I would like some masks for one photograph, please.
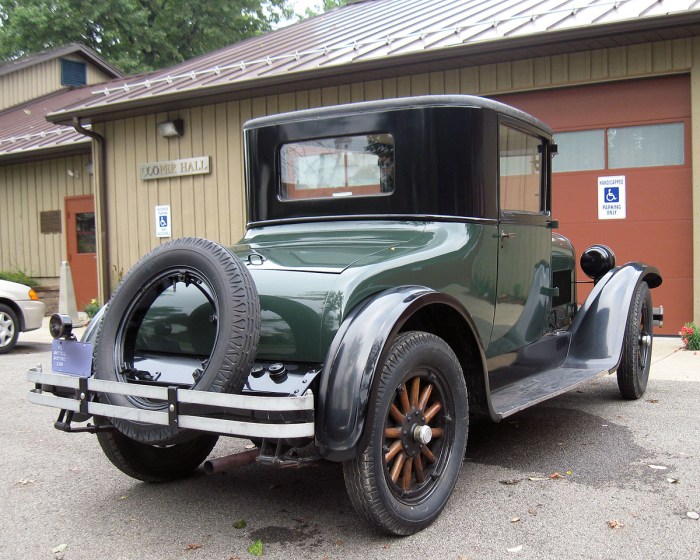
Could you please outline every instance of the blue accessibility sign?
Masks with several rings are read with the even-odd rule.
[[[605,202],[610,203],[619,202],[620,200],[619,187],[606,187],[605,190]]]
[[[156,237],[171,237],[170,205],[160,205],[155,207],[155,233]]]

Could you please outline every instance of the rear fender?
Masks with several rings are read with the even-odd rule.
[[[654,267],[641,263],[632,262],[611,270],[599,280],[576,316],[571,327],[572,340],[569,355],[566,361],[566,367],[595,367],[601,370],[616,371],[621,359],[625,329],[636,288],[642,282],[646,282],[650,288],[656,288],[663,282],[660,272]]]
[[[355,308],[343,322],[332,343],[321,375],[316,416],[316,442],[323,457],[335,461],[343,461],[353,458],[362,447],[365,436],[364,427],[376,373],[383,363],[394,339],[408,319],[424,307],[435,304],[447,305],[460,314],[476,340],[479,340],[473,320],[459,303],[449,296],[421,286],[402,286],[384,291]],[[479,344],[482,360],[481,373],[486,384],[488,380],[484,366],[483,350]]]

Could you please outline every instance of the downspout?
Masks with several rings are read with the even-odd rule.
[[[77,132],[90,138],[94,141],[93,148],[93,160],[98,159],[92,163],[97,168],[95,174],[97,178],[95,185],[95,192],[97,215],[96,226],[99,232],[97,242],[98,264],[98,289],[100,301],[104,304],[111,293],[110,279],[110,258],[108,238],[108,227],[106,181],[106,148],[105,139],[101,134],[83,127],[78,117],[73,117],[72,122],[74,128]],[[96,143],[97,149],[94,149]]]

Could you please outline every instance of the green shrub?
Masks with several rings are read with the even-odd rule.
[[[695,351],[700,350],[700,331],[695,323],[691,322],[684,325],[679,332],[679,334],[686,349]]]
[[[100,303],[96,299],[92,299],[89,304],[85,305],[84,311],[88,316],[91,320],[95,316],[101,307]]]
[[[20,283],[31,287],[35,287],[39,284],[35,279],[27,275],[24,271],[17,270],[15,271],[0,271],[0,279]]]

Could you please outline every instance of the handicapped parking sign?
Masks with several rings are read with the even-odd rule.
[[[155,233],[156,237],[171,237],[171,226],[170,205],[161,205],[159,206],[155,206]]]
[[[610,203],[619,202],[619,187],[607,187],[605,190],[605,202]]]
[[[626,176],[610,176],[608,177],[598,177],[598,217],[601,220],[618,219],[626,219]]]

